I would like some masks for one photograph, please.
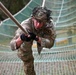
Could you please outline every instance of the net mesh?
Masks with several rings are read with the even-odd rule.
[[[36,46],[35,42],[32,48],[33,49],[33,53],[35,60],[35,70],[37,75],[76,75],[76,16],[75,18],[76,14],[76,0],[44,0],[46,1],[38,0],[31,0],[25,7],[16,14],[14,16],[19,22],[20,23],[24,20],[28,18],[29,17],[30,17],[32,9],[37,6],[42,6],[42,4],[51,10],[52,10],[52,15],[55,25],[57,37],[56,38],[55,43],[53,47],[54,48],[48,49],[44,48],[41,53],[41,55],[38,55],[37,49]],[[8,19],[5,20],[1,22],[0,27],[0,75],[24,75],[23,67],[23,63],[17,56],[17,51],[12,51],[10,48],[10,44],[9,46],[10,41],[13,37],[18,27],[16,25],[12,20],[8,18]],[[41,3],[44,2],[46,3]]]

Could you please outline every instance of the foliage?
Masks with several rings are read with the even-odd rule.
[[[13,14],[17,13],[17,12],[23,8],[29,1],[30,0],[0,0],[9,11]],[[3,20],[7,18],[7,17],[1,10],[0,12],[0,20]]]

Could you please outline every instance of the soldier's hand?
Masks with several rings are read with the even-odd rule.
[[[36,40],[37,42],[38,38],[36,38],[36,35],[34,33],[30,32],[29,35],[21,34],[20,37],[22,41],[27,41],[28,42],[32,40]]]
[[[21,34],[20,37],[22,41],[27,41],[28,43],[31,39],[30,35]]]
[[[30,32],[29,33],[30,37],[33,41],[34,40],[36,39],[36,35],[34,33]]]

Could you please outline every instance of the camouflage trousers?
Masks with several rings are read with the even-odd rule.
[[[32,54],[32,50],[28,50],[24,51],[23,49],[19,49],[18,52],[18,57],[23,61],[24,65],[23,64],[24,68],[25,75],[36,75],[35,71],[34,70],[34,58]]]

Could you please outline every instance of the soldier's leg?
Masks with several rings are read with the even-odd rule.
[[[34,60],[32,56],[30,54],[30,58],[25,62],[24,63],[24,70],[26,74],[27,75],[36,75],[34,69]]]
[[[34,58],[32,54],[32,49],[30,47],[26,48],[25,46],[25,49],[20,48],[18,51],[18,57],[23,61],[24,65],[24,69],[25,75],[36,75],[34,69]],[[29,45],[28,44],[28,46],[29,46]]]

